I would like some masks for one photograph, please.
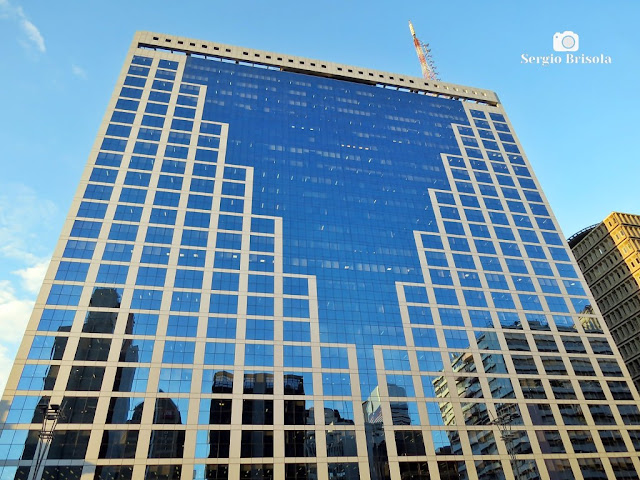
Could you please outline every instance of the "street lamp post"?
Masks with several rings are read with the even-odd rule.
[[[516,413],[504,411],[506,412],[499,413],[497,417],[491,420],[490,424],[497,426],[500,432],[500,436],[505,445],[510,458],[510,461],[515,480],[519,480],[521,479],[518,467],[518,461],[514,442],[517,438],[517,434],[512,431],[512,424],[521,417]]]
[[[43,462],[47,455],[60,415],[60,405],[56,404],[48,404],[39,406],[43,416],[41,429],[38,434],[38,442],[35,454],[35,469],[32,471],[33,473],[32,480],[41,480],[43,472],[41,470],[43,466]]]

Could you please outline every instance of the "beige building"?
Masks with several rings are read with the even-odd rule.
[[[579,232],[569,239],[569,243],[607,325],[623,357],[636,385],[640,388],[640,215],[613,212],[600,223]]]

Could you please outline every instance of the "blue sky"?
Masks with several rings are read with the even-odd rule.
[[[550,1],[524,2],[460,0],[456,3],[406,0],[401,2],[330,0],[324,2],[195,0],[179,2],[141,0],[100,2],[0,0],[0,166],[0,385],[2,389],[72,197],[134,31],[149,30],[362,66],[417,76],[421,75],[406,21],[411,19],[421,40],[429,43],[443,81],[491,89],[498,92],[566,236],[599,221],[614,209],[638,214],[638,155],[631,146],[637,134],[640,97],[636,91],[640,74],[640,33],[636,23],[640,15],[640,3],[633,1]],[[553,53],[552,34],[571,30],[580,36],[580,54],[611,56],[611,65],[565,64],[546,66],[521,63],[521,55],[547,56]]]

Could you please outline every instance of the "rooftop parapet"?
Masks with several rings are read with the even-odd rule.
[[[143,31],[138,31],[133,41],[141,48],[161,49],[193,55],[218,58],[280,70],[356,82],[408,91],[418,93],[476,102],[496,106],[500,103],[497,94],[493,91],[438,81],[428,81],[423,78],[396,74],[360,67],[253,49],[165,34]]]

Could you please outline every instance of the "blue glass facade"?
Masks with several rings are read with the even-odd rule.
[[[500,105],[314,74],[311,70],[278,69],[214,56],[182,55],[158,45],[143,49],[135,42],[100,131],[5,393],[0,450],[0,478],[28,479],[42,442],[38,436],[42,405],[60,404],[62,414],[50,445],[45,448],[44,478],[144,479],[368,479],[635,478],[640,418],[637,394],[591,303],[560,232]]]
[[[428,190],[449,188],[441,157],[442,153],[460,154],[451,124],[469,124],[460,101],[416,95],[354,83],[195,58],[188,58],[183,80],[206,86],[207,93],[202,119],[230,124],[227,162],[255,168],[252,214],[281,217],[283,224],[282,259],[284,272],[316,276],[321,338],[323,342],[346,342],[357,344],[364,390],[371,392],[377,381],[367,379],[373,344],[404,345],[395,281],[422,282],[422,274],[414,238],[414,230],[438,232]]]

